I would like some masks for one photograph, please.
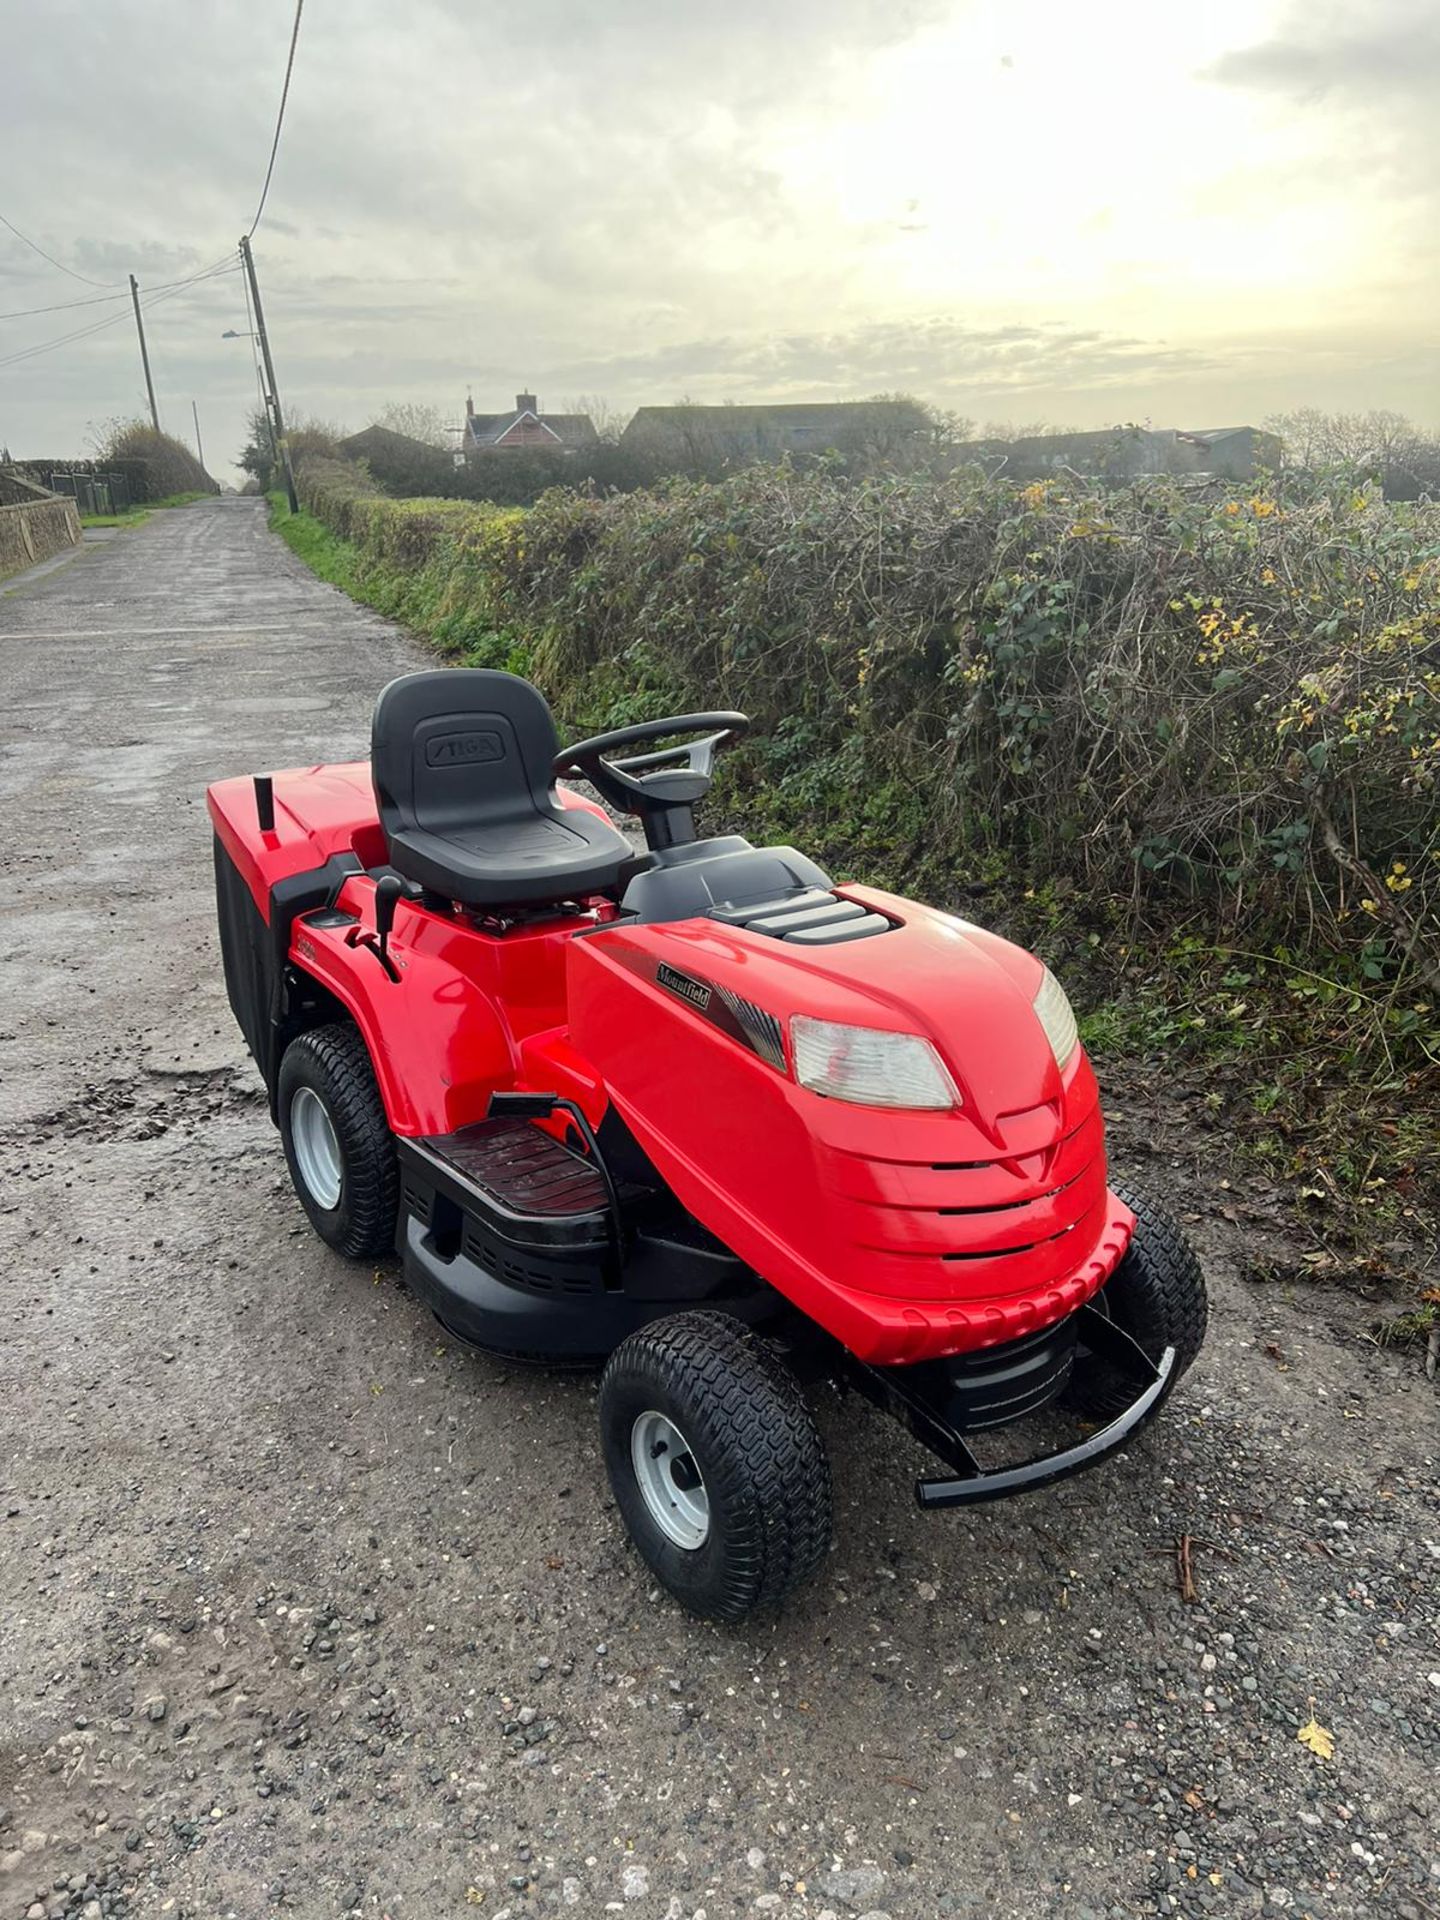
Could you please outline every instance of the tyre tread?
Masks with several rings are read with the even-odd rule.
[[[330,1244],[350,1258],[376,1258],[393,1251],[399,1196],[399,1176],[393,1140],[365,1041],[355,1026],[338,1023],[309,1029],[292,1042],[282,1064],[282,1075],[308,1067],[321,1083],[319,1088],[329,1108],[347,1158],[347,1217],[342,1235]]]
[[[1203,1272],[1193,1248],[1170,1210],[1146,1191],[1117,1183],[1114,1190],[1136,1216],[1136,1230],[1128,1249],[1102,1292],[1110,1291],[1116,1320],[1155,1361],[1167,1345],[1174,1347],[1176,1356],[1166,1397],[1186,1373],[1202,1347],[1208,1323],[1208,1302]],[[1119,1414],[1135,1399],[1135,1387],[1093,1356],[1075,1369],[1066,1399],[1084,1411],[1104,1418]]]
[[[744,1324],[721,1312],[701,1310],[670,1316],[634,1333],[613,1355],[602,1383],[602,1419],[606,1396],[632,1383],[656,1386],[680,1403],[703,1406],[711,1459],[706,1474],[718,1473],[714,1491],[723,1493],[725,1480],[744,1482],[740,1518],[728,1533],[721,1591],[702,1609],[691,1595],[682,1596],[691,1607],[732,1623],[757,1612],[772,1612],[820,1566],[831,1544],[831,1474],[823,1443],[796,1379],[779,1355]]]

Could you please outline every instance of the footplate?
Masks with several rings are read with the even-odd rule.
[[[485,1218],[487,1224],[509,1242],[537,1247],[588,1248],[604,1246],[607,1236],[608,1200],[606,1184],[598,1168],[528,1121],[497,1117],[448,1134],[407,1141],[404,1146],[422,1160],[444,1185]]]

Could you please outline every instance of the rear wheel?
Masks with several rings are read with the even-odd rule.
[[[1092,1304],[1131,1336],[1151,1360],[1158,1362],[1166,1346],[1174,1346],[1176,1357],[1169,1388],[1173,1389],[1195,1359],[1204,1340],[1208,1315],[1206,1286],[1200,1264],[1185,1235],[1168,1210],[1143,1193],[1116,1186],[1115,1190],[1136,1215],[1136,1230],[1127,1252]],[[1083,1349],[1077,1354],[1066,1396],[1067,1403],[1086,1415],[1108,1420],[1122,1413],[1136,1399],[1137,1387],[1100,1356]]]
[[[350,1258],[371,1258],[393,1251],[398,1197],[398,1178],[394,1145],[364,1040],[353,1026],[333,1025],[309,1030],[290,1044],[282,1059],[278,1083],[278,1115],[287,1163],[296,1192],[315,1230],[331,1247]]]
[[[777,1606],[817,1569],[830,1545],[832,1485],[824,1447],[796,1380],[777,1355],[738,1320],[715,1312],[691,1312],[668,1317],[636,1332],[613,1353],[601,1381],[600,1418],[607,1469],[620,1511],[637,1548],[658,1579],[683,1606],[704,1617],[731,1622]]]

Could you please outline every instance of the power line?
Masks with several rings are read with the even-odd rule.
[[[290,44],[275,131],[261,195],[255,214],[246,235],[247,239],[253,236],[259,225],[268,195],[278,152],[298,40],[304,0],[297,0]]]
[[[87,338],[128,317],[124,310],[47,341],[40,342],[0,357],[0,368],[8,367],[47,353],[78,340]],[[142,302],[142,310],[147,312],[153,307],[191,287],[239,270],[239,260],[227,255],[224,260],[185,279],[156,290]]]
[[[146,312],[152,306],[163,302],[194,286],[240,271],[240,261],[232,254],[225,256],[223,260],[184,279],[173,283],[164,283],[152,289],[144,304]]]
[[[305,0],[297,0],[275,129],[259,202],[245,238],[247,243],[260,224],[273,178],[283,128]],[[55,338],[0,357],[0,368],[18,364],[99,332],[126,316],[120,312]],[[155,291],[150,298],[137,304],[137,311],[149,311],[150,307],[190,286],[238,268],[239,264],[228,254],[212,266]],[[69,268],[54,259],[0,213],[0,222],[28,247],[60,271],[85,284],[100,288],[120,283],[102,283]],[[109,299],[124,300],[123,292],[92,301],[79,301],[0,315],[0,319],[27,317],[31,315],[103,303]]]
[[[0,321],[72,310],[123,300],[128,296],[121,292],[29,309],[0,312]],[[150,290],[156,294],[169,289],[177,289],[191,284],[196,280],[210,276],[216,269],[202,269],[195,274],[170,283],[160,283]],[[226,256],[225,269],[238,271],[238,263]]]
[[[57,349],[78,340],[87,338],[129,317],[123,309],[117,313],[49,341],[40,343],[0,358],[0,368],[8,367]]]
[[[0,320],[5,320],[71,310],[125,299],[124,293],[101,294],[78,300],[30,309],[18,310],[0,313]]]
[[[97,281],[66,266],[57,260],[21,231],[1,213],[0,222],[24,244],[62,273],[85,284],[99,288],[105,288],[119,283],[106,283]]]

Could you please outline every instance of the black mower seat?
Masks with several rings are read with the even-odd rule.
[[[550,770],[559,745],[551,714],[539,690],[518,676],[483,668],[418,672],[390,682],[376,702],[372,728],[372,777],[391,864],[399,874],[448,899],[468,905],[493,906],[565,899],[612,887],[633,849],[613,826],[587,811],[560,806]]]

